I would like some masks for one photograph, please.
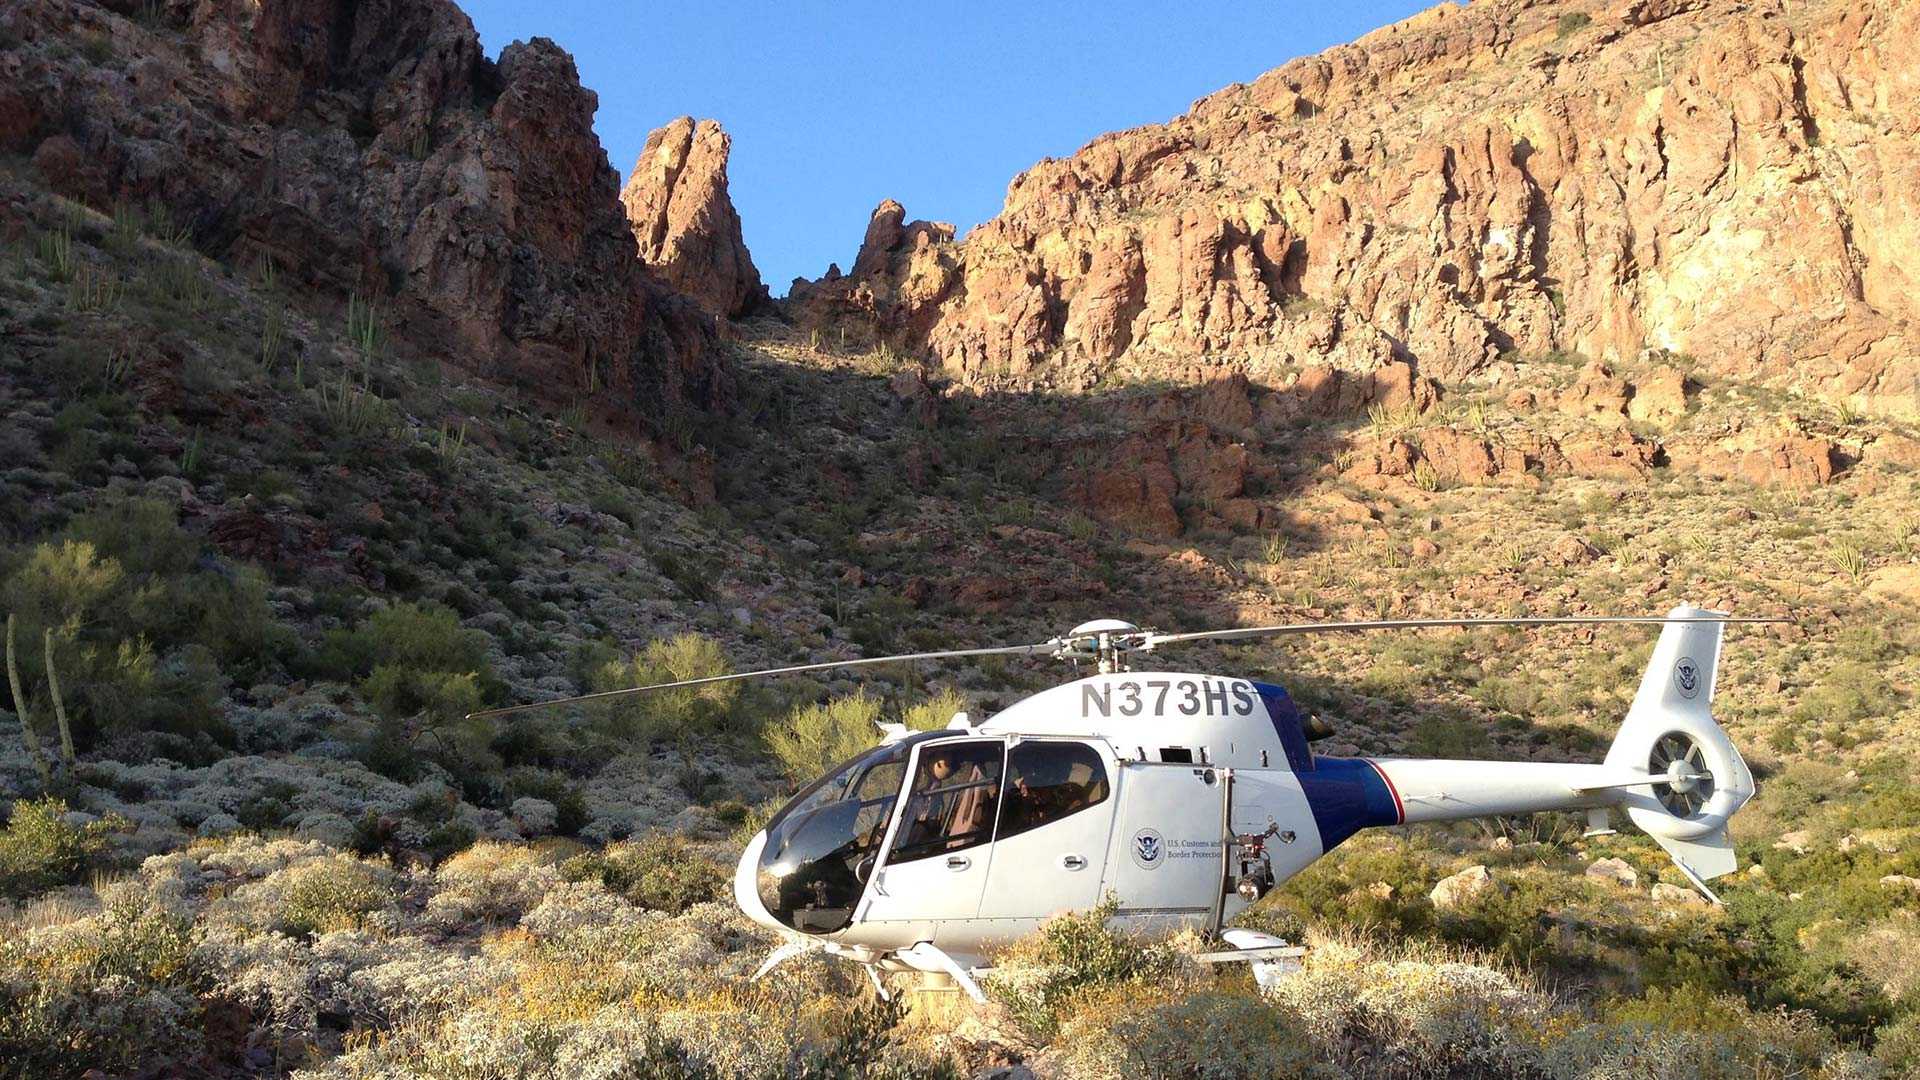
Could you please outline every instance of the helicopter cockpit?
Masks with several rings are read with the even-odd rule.
[[[768,915],[788,928],[812,935],[832,935],[846,928],[877,865],[899,868],[939,857],[950,868],[956,855],[1073,815],[1108,798],[1107,771],[1100,754],[1086,742],[1050,740],[1022,742],[1010,749],[1003,738],[956,737],[951,730],[916,734],[852,758],[801,792],[769,822],[755,877],[755,890]]]

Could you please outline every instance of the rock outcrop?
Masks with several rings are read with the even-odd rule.
[[[1920,6],[1896,0],[1686,2],[1510,0],[1434,9],[1208,97],[1171,123],[1102,136],[1068,159],[1043,161],[1011,182],[1003,212],[957,244],[892,241],[878,213],[856,273],[803,289],[802,319],[833,311],[873,316],[881,332],[977,386],[1081,388],[1200,357],[1271,383],[1275,372],[1318,360],[1361,373],[1398,360],[1443,383],[1498,381],[1502,357],[1571,353],[1620,364],[1654,348],[1694,357],[1699,372],[1783,386],[1893,417],[1920,417],[1920,354],[1912,327],[1920,298],[1920,60],[1906,44],[1920,34]],[[1668,380],[1641,404],[1669,416],[1686,391]]]
[[[639,251],[639,257],[677,290],[697,300],[711,312],[733,318],[764,310],[771,302],[743,240],[741,223],[730,197],[726,173],[731,140],[716,121],[682,117],[650,134],[620,196]]]
[[[511,45],[490,63],[469,20],[448,0],[297,0],[268,4],[169,0],[147,5],[21,0],[0,17],[0,149],[31,155],[33,166],[53,189],[106,211],[117,204],[164,207],[203,252],[241,265],[272,263],[281,282],[312,295],[373,297],[392,311],[398,331],[455,365],[563,398],[613,388],[618,402],[648,410],[724,405],[732,390],[710,319],[636,261],[614,174],[591,128],[597,97],[581,86],[571,57],[544,38]]]

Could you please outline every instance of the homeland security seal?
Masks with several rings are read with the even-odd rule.
[[[1130,848],[1130,854],[1134,863],[1143,869],[1152,870],[1158,867],[1165,859],[1165,845],[1163,835],[1154,829],[1143,829],[1135,833]]]
[[[1695,698],[1700,686],[1700,671],[1695,661],[1690,657],[1682,657],[1675,665],[1675,684],[1682,697],[1690,700]]]

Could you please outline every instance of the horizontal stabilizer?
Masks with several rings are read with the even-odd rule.
[[[1722,829],[1719,833],[1694,839],[1674,839],[1655,834],[1654,837],[1676,862],[1695,879],[1707,880],[1730,873],[1738,869],[1738,860],[1733,843],[1726,830]]]

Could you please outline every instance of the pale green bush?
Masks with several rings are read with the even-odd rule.
[[[390,872],[345,854],[326,860],[312,862],[282,873],[280,923],[289,932],[306,935],[359,927],[365,916],[390,904],[394,898]]]
[[[577,881],[593,878],[639,907],[678,913],[695,904],[724,897],[730,888],[730,875],[707,856],[694,849],[683,837],[668,833],[655,833],[639,841],[609,845],[603,852],[585,852],[565,862],[561,871],[570,880]]]
[[[1342,1077],[1339,1070],[1320,1064],[1314,1050],[1292,1031],[1294,1018],[1273,1004],[1250,994],[1203,992],[1184,999],[1128,1008],[1123,993],[1096,999],[1064,1025],[1049,1057],[1076,1080],[1282,1080]]]
[[[802,705],[766,731],[767,746],[789,779],[795,783],[806,783],[838,764],[876,745],[882,736],[878,726],[882,713],[882,702],[863,689],[850,696],[833,699],[823,703]]]
[[[1016,1025],[1038,1043],[1051,1039],[1080,999],[1086,995],[1131,985],[1170,989],[1198,983],[1198,966],[1188,957],[1193,950],[1183,937],[1171,942],[1145,942],[1122,934],[1107,926],[1118,906],[1112,897],[1088,912],[1059,914],[1046,922],[1040,930],[999,953],[983,987],[989,997],[1003,1005]]]
[[[77,883],[104,863],[111,848],[112,834],[127,824],[113,817],[78,826],[66,821],[67,805],[54,798],[15,801],[10,821],[0,835],[0,897],[18,899],[32,896],[60,885]]]
[[[100,912],[64,925],[0,939],[0,1060],[21,1076],[76,1076],[87,1067],[121,1073],[149,1063],[158,1049],[186,1058],[199,1041],[196,992],[204,983],[196,960],[191,922],[159,905],[134,883],[107,889]]]
[[[1538,1032],[1556,1016],[1550,1000],[1529,985],[1499,971],[1442,954],[1396,954],[1349,941],[1316,941],[1299,973],[1280,982],[1273,998],[1298,1018],[1301,1028],[1331,1061],[1358,1074],[1415,1078],[1525,1076],[1539,1070]]]
[[[689,758],[703,739],[731,728],[740,684],[730,681],[626,696],[596,707],[606,733],[622,740],[668,739]],[[592,684],[596,692],[719,676],[731,673],[731,666],[718,642],[693,632],[651,642],[629,660],[606,663],[593,675]]]

